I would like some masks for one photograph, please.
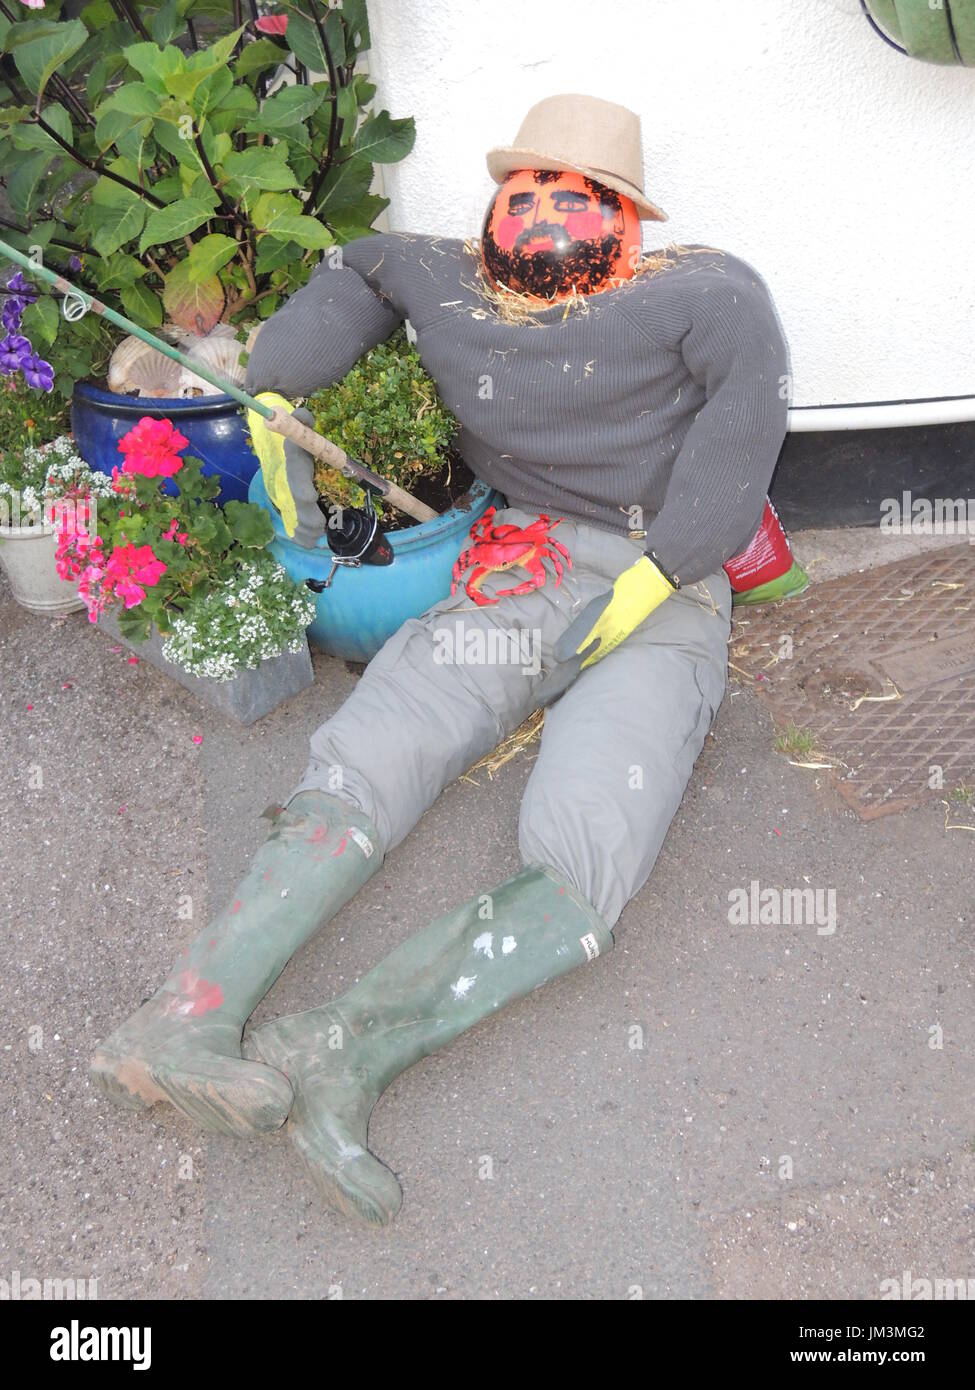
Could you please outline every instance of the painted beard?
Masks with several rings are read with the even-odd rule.
[[[621,238],[613,232],[595,241],[573,241],[562,224],[545,223],[532,226],[519,235],[510,252],[500,248],[485,225],[482,237],[482,254],[486,270],[493,281],[515,292],[553,301],[576,289],[581,294],[597,293],[612,276],[621,256]],[[531,251],[532,242],[550,240],[551,246]]]

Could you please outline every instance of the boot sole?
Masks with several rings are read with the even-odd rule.
[[[224,1075],[208,1076],[205,1072],[158,1064],[151,1071],[164,1099],[206,1131],[231,1137],[252,1138],[279,1130],[285,1125],[293,1100],[291,1084],[283,1074],[271,1068],[264,1068],[269,1076],[258,1080],[248,1063],[228,1061],[242,1069],[246,1066],[249,1073],[238,1080]],[[255,1096],[255,1087],[267,1093]]]
[[[96,1090],[121,1108],[141,1113],[158,1103],[168,1103],[209,1132],[236,1137],[250,1138],[280,1129],[286,1122],[293,1096],[290,1083],[282,1073],[270,1068],[267,1099],[254,1101],[254,1073],[237,1085],[232,1078],[208,1076],[204,1073],[112,1054],[99,1049],[95,1054],[89,1071]]]
[[[342,1185],[311,1156],[312,1151],[300,1131],[289,1121],[287,1135],[307,1171],[316,1190],[326,1205],[347,1219],[376,1228],[380,1228],[390,1224],[398,1213],[402,1205],[402,1193],[395,1208],[391,1210],[365,1195],[358,1193]]]
[[[166,1095],[151,1078],[147,1063],[136,1059],[117,1056],[99,1049],[95,1052],[90,1068],[90,1076],[95,1087],[107,1098],[120,1107],[136,1111],[144,1111],[153,1105],[167,1100]]]

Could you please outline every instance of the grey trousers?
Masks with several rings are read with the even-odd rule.
[[[545,559],[545,586],[485,607],[478,607],[463,589],[402,626],[369,664],[350,698],[312,735],[310,763],[296,791],[317,787],[340,795],[375,822],[387,851],[399,844],[445,788],[510,733],[536,708],[538,691],[553,662],[553,644],[586,603],[605,590],[641,554],[639,544],[583,524],[562,522],[551,533],[572,557],[557,587],[552,559]],[[539,752],[520,807],[519,845],[524,862],[548,865],[562,874],[612,927],[651,871],[725,689],[731,596],[724,571],[669,597],[613,653],[587,669],[547,712]],[[525,580],[522,569],[490,574],[482,588],[488,596]],[[509,507],[494,520],[527,525],[537,518]]]

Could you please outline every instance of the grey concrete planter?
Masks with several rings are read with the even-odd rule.
[[[313,684],[314,678],[308,643],[297,653],[285,653],[265,661],[254,670],[246,671],[229,681],[193,676],[165,658],[162,653],[163,640],[155,629],[144,643],[132,642],[120,634],[114,614],[109,610],[99,617],[98,627],[211,707],[216,709],[243,725],[250,725]]]

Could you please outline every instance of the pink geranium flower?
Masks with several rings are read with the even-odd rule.
[[[172,519],[170,527],[161,535],[164,540],[174,540],[179,544],[185,546],[188,541],[188,533],[178,531],[178,523],[176,518]]]
[[[168,567],[155,556],[150,546],[146,545],[136,547],[130,543],[113,549],[105,570],[105,586],[113,590],[116,595],[122,598],[127,609],[138,605],[146,598],[146,587],[154,587]]]
[[[55,566],[61,579],[69,581],[78,577],[86,564],[100,560],[103,541],[97,534],[93,537],[88,529],[90,517],[86,498],[81,501],[76,510],[61,503],[55,503],[49,518],[56,528]]]
[[[172,476],[183,466],[178,452],[188,446],[189,440],[178,431],[168,419],[156,419],[147,416],[141,418],[136,426],[125,435],[119,443],[118,450],[125,455],[123,472],[127,474],[140,474],[147,477]]]
[[[45,519],[59,531],[78,525],[82,530],[89,525],[91,517],[91,500],[88,494],[72,490],[50,500],[47,505]],[[68,520],[72,512],[75,520]],[[50,478],[46,485],[50,486]]]
[[[272,35],[283,35],[287,32],[288,20],[288,15],[277,15],[260,17],[255,22],[255,28],[262,33]]]
[[[100,547],[101,543],[99,537],[90,552],[88,564],[81,572],[78,582],[78,594],[86,606],[89,622],[96,623],[102,611],[108,606],[111,596],[110,591],[104,586],[105,558]]]

